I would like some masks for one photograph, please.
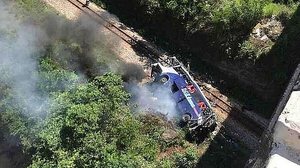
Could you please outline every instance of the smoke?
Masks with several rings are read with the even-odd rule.
[[[176,106],[176,104],[172,97],[172,94],[169,88],[166,87],[158,84],[155,84],[151,83],[153,84],[139,86],[141,85],[131,84],[127,85],[127,89],[130,91],[132,98],[131,96],[131,101],[136,107],[135,111],[139,112],[143,112],[160,113],[165,115],[170,119],[174,118],[174,117],[178,116],[178,112]]]
[[[48,39],[48,44],[50,44],[51,49],[56,51],[56,53],[52,53],[51,57],[58,62],[62,64],[62,66],[74,71],[82,73],[88,77],[100,75],[110,70],[115,70],[118,65],[118,62],[112,61],[117,59],[111,50],[116,43],[117,45],[118,41],[115,36],[108,36],[103,34],[102,30],[104,27],[99,24],[85,15],[80,15],[77,21],[66,21],[66,19],[53,14],[51,15],[46,16],[45,20],[42,24],[42,29],[46,32]]]
[[[102,31],[103,27],[83,14],[77,21],[67,21],[66,19],[51,13],[45,17],[42,22],[36,23],[36,19],[28,18],[24,21],[16,18],[9,5],[0,1],[0,71],[2,74],[0,77],[0,82],[9,85],[13,91],[14,98],[17,104],[21,104],[24,112],[27,117],[41,116],[45,115],[51,101],[49,96],[39,93],[37,86],[39,82],[38,69],[38,61],[39,57],[45,55],[53,59],[66,69],[74,71],[78,74],[89,78],[95,76],[111,71],[118,73],[126,83],[128,90],[132,95],[132,102],[138,106],[137,111],[144,111],[159,112],[171,117],[177,116],[176,106],[168,89],[158,85],[138,85],[137,83],[142,81],[146,76],[142,66],[136,64],[120,62],[117,57],[112,51],[114,47],[117,47],[119,39],[114,36],[105,35]]]
[[[134,111],[137,112],[142,112],[159,113],[165,115],[168,119],[172,119],[178,115],[178,110],[177,112],[176,104],[172,96],[171,89],[165,86],[158,84],[154,83],[150,80],[148,84],[143,83],[142,81],[147,75],[141,65],[132,63],[124,63],[119,66],[118,73],[121,74],[122,78],[125,83],[125,87],[131,95],[131,99],[130,101]]]
[[[126,90],[131,94],[130,105],[135,108],[131,108],[136,112],[140,113],[141,112],[159,113],[165,115],[168,119],[172,119],[178,115],[178,110],[177,112],[176,104],[172,96],[171,89],[167,87],[160,84],[154,83],[153,84],[152,79],[148,79],[148,83],[144,83],[144,81],[142,81],[147,75],[141,65],[132,63],[124,63],[119,66],[118,72],[122,77]]]
[[[119,67],[117,73],[121,75],[124,82],[134,83],[136,82],[140,82],[146,77],[146,73],[144,71],[142,66],[137,64],[131,63],[122,63]]]
[[[24,106],[24,111],[26,116],[32,116],[36,114],[41,114],[43,110],[47,105],[48,99],[47,97],[41,97],[36,91],[36,86],[38,79],[35,74],[37,66],[36,55],[40,52],[39,47],[40,43],[45,35],[42,30],[30,24],[24,23],[19,20],[11,13],[8,5],[0,1],[0,71],[1,73],[0,82],[6,84],[10,86],[14,92],[15,96],[15,100]]]
[[[42,22],[35,18],[26,18],[18,19],[12,8],[13,4],[0,1],[0,82],[11,87],[13,98],[13,104],[21,106],[23,114],[29,117],[42,117],[47,114],[48,107],[51,103],[49,96],[42,94],[38,91],[38,84],[41,80],[38,75],[38,60],[43,56],[49,57],[57,62],[64,68],[75,72],[79,75],[90,77],[96,76],[112,70],[117,71],[118,64],[115,63],[116,57],[111,51],[111,47],[106,45],[116,44],[117,40],[113,37],[104,36],[101,30],[101,26],[85,16],[80,16],[78,20],[73,22],[54,14],[49,14],[43,17]]]

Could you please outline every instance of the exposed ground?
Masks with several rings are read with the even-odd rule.
[[[59,0],[61,1],[53,0],[42,0],[45,2],[55,9],[61,14],[65,16],[66,18],[71,20],[75,20],[79,18],[79,16],[83,14],[81,10],[77,8],[69,2],[66,0]],[[140,65],[144,65],[145,64],[136,54],[130,45],[125,42],[121,40],[119,40],[117,44],[112,44],[113,48],[113,51],[118,55],[121,60],[126,62],[140,64]],[[101,15],[105,16],[110,19],[114,21],[117,21],[117,19],[100,8],[93,4],[89,6],[94,9],[96,11]],[[99,31],[101,31],[105,36],[106,34],[105,38],[116,38],[118,37],[109,31],[110,30],[104,29],[99,23]]]

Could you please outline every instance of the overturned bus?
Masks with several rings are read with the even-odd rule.
[[[154,80],[153,82],[163,86],[171,92],[173,98],[176,103],[177,109],[180,114],[182,121],[187,124],[190,130],[194,130],[198,128],[209,128],[215,125],[216,121],[215,114],[212,110],[211,106],[209,102],[204,95],[199,86],[194,80],[186,68],[174,57],[171,57],[164,61],[166,62],[152,64],[151,75]]]

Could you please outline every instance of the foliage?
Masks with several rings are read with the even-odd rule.
[[[282,19],[289,18],[295,10],[298,4],[293,1],[251,0],[215,0],[211,1],[163,0],[127,0],[126,3],[116,0],[111,1],[105,0],[101,0],[101,3],[105,5],[108,9],[117,14],[143,33],[151,37],[158,36],[152,39],[157,42],[162,43],[168,47],[173,49],[176,53],[181,52],[185,53],[191,50],[192,54],[204,56],[204,55],[218,57],[218,59],[225,59],[238,57],[247,60],[250,58],[247,54],[239,55],[242,51],[240,51],[240,44],[243,44],[255,24],[264,17],[268,17],[275,15]],[[184,52],[177,48],[185,48]],[[251,51],[260,51],[256,48]],[[132,15],[137,12],[140,15]],[[191,59],[199,59],[196,56]],[[259,55],[259,53],[254,53],[254,55]],[[255,56],[250,59],[258,58]],[[257,47],[254,43],[252,46]],[[206,54],[202,54],[204,50]]]
[[[221,51],[221,55],[224,59],[233,58],[238,56],[239,47],[238,45],[242,42],[246,35],[256,23],[260,19],[262,15],[262,9],[266,1],[260,0],[238,0],[230,1],[224,0],[220,5],[212,9],[211,18],[211,23],[213,27],[212,29],[213,31],[212,37],[215,41],[213,47],[217,48]]]
[[[39,17],[48,11],[50,11],[49,10],[45,3],[42,2],[38,0],[15,0],[17,5],[19,6],[22,11],[22,13],[25,13],[27,15],[32,15],[36,17]]]
[[[22,145],[24,145],[24,149],[25,151],[29,151],[33,145],[32,142],[35,141],[35,135],[38,130],[39,130],[38,123],[37,125],[38,121],[36,118],[29,118],[24,115],[24,111],[20,110],[23,109],[17,104],[15,102],[11,96],[8,96],[4,99],[0,100],[1,104],[0,109],[1,107],[1,112],[2,111],[0,116],[1,120],[0,122],[4,125],[6,125],[9,130],[10,134],[16,136],[21,139],[20,140]]]
[[[37,152],[33,157],[33,163],[30,167],[57,167],[55,166],[64,167],[140,167],[152,165],[158,150],[153,140],[149,139],[146,135],[141,134],[141,123],[134,118],[125,104],[129,95],[122,90],[122,82],[120,78],[112,74],[107,74],[96,78],[92,82],[85,84],[81,84],[70,90],[56,95],[53,102],[55,102],[50,111],[51,115],[47,120],[42,130],[38,135]]]
[[[9,86],[1,85],[4,94],[0,101],[0,108],[2,112],[0,116],[1,123],[8,126],[10,133],[20,138],[23,149],[32,159],[29,167],[141,167],[172,167],[181,165],[192,166],[196,159],[194,153],[189,148],[185,154],[167,157],[161,160],[157,158],[159,152],[167,147],[182,145],[183,136],[167,146],[161,136],[162,132],[166,127],[166,122],[154,116],[142,116],[135,117],[131,112],[127,104],[129,94],[124,91],[121,78],[111,73],[96,77],[89,82],[78,80],[78,77],[72,72],[62,69],[58,64],[48,57],[44,57],[40,62],[38,75],[41,80],[40,89],[45,88],[46,91],[41,90],[41,94],[50,94],[51,98],[51,103],[46,116],[35,116],[29,117],[24,114],[26,109],[22,108],[18,103],[14,101]]]
[[[290,18],[295,11],[297,7],[297,4],[292,4],[288,6],[283,4],[274,3],[270,3],[266,5],[265,5],[263,9],[263,15],[266,17],[276,16],[280,18],[281,17],[285,17]]]
[[[155,121],[142,118],[137,118],[130,112],[127,102],[129,96],[123,89],[120,77],[110,73],[97,77],[89,82],[81,81],[75,73],[62,68],[59,64],[49,58],[44,58],[40,62],[38,75],[41,79],[39,86],[42,95],[51,93],[51,107],[44,118],[29,118],[23,115],[22,108],[10,101],[11,97],[9,89],[5,87],[6,93],[0,98],[1,122],[8,122],[11,133],[20,137],[25,151],[32,155],[31,167],[196,167],[198,156],[196,148],[192,146],[185,149],[183,153],[176,153],[171,158],[157,159],[158,152],[174,145],[182,146],[183,137],[167,145],[160,135],[165,129]],[[192,35],[196,32],[208,31],[213,37],[217,33],[216,39],[220,37],[226,40],[237,35],[236,30],[241,31],[246,27],[250,27],[262,14],[262,10],[265,2],[258,0],[216,1],[156,0],[144,0],[139,2],[145,12],[146,19],[154,23],[157,16],[172,16],[172,21],[176,20],[183,25],[186,34]],[[38,2],[34,0],[16,0],[28,10],[40,7]],[[251,44],[243,43],[241,48],[244,55],[255,56],[256,49]],[[76,51],[80,48],[76,43],[72,49]],[[228,46],[233,45],[230,41],[226,41]],[[68,58],[63,61],[70,61]]]
[[[248,58],[249,60],[253,60],[254,62],[268,53],[271,49],[274,44],[272,41],[265,42],[261,42],[257,40],[249,39],[251,40],[244,41],[240,46],[239,54],[238,54],[236,58],[240,59],[243,58]],[[268,44],[265,44],[266,43]]]
[[[46,58],[41,60],[41,62],[39,66],[40,71],[39,74],[41,80],[40,80],[38,84],[39,89],[41,92],[49,94],[49,92],[54,92],[63,91],[69,88],[70,88],[77,83],[79,79],[77,75],[72,72],[69,72],[60,68],[54,61],[49,58]]]
[[[203,61],[215,71],[220,72],[220,66],[227,65],[229,71],[235,71],[232,69],[241,69],[244,73],[232,73],[236,75],[224,78],[229,79],[226,85],[230,87],[236,88],[236,83],[229,82],[233,79],[249,78],[248,73],[257,77],[253,82],[256,89],[251,99],[257,99],[258,102],[264,99],[270,104],[275,103],[278,97],[273,95],[274,93],[279,95],[289,75],[287,75],[287,66],[282,69],[274,68],[267,68],[272,60],[262,61],[263,57],[270,55],[269,51],[271,51],[274,46],[277,53],[281,53],[285,52],[285,47],[276,49],[276,43],[281,43],[282,39],[287,38],[282,35],[282,37],[262,45],[248,39],[249,38],[255,25],[260,21],[265,21],[274,14],[276,20],[280,20],[284,27],[288,25],[288,20],[294,16],[300,2],[296,0],[217,0],[206,1],[202,0],[197,1],[177,0],[124,0],[98,0],[105,6],[108,11],[117,15],[121,20],[147,38],[165,49],[171,54],[180,55],[180,59],[184,62],[191,61],[194,65],[194,71],[203,71],[200,73],[206,73],[207,69],[201,68],[197,65],[203,65]],[[284,62],[282,63],[294,62],[294,60],[280,59],[273,57],[276,62]],[[281,79],[279,82],[282,88],[272,88],[279,83],[274,83],[274,76]],[[265,85],[269,92],[267,93],[260,89],[261,84]],[[247,89],[241,84],[239,93]],[[269,71],[272,75],[264,74]],[[273,99],[266,99],[266,95]],[[278,70],[279,72],[274,73],[274,69]],[[234,65],[234,68],[230,68],[230,65]],[[243,83],[246,81],[240,80],[239,82]],[[268,113],[272,112],[270,107]],[[247,99],[244,103],[250,102]],[[255,109],[257,112],[261,109]],[[223,81],[224,75],[221,76]]]
[[[273,83],[271,84],[277,84],[277,86],[286,86],[286,82],[289,80],[290,76],[293,72],[299,62],[298,51],[298,47],[300,43],[299,34],[300,36],[300,8],[298,7],[293,16],[286,24],[286,28],[285,28],[270,52],[264,57],[260,60],[260,64],[264,65],[267,72],[267,77],[271,79]]]
[[[230,28],[236,30],[242,30],[246,28],[250,27],[261,17],[262,13],[262,9],[264,5],[265,1],[261,0],[238,0],[230,1],[224,0],[220,5],[220,6],[214,9],[212,13],[212,22],[218,26],[218,25],[222,25],[222,27],[226,29]]]
[[[192,147],[188,147],[184,153],[178,153],[174,154],[174,156],[175,166],[181,168],[189,168],[196,167],[198,159],[198,156],[197,151],[195,147],[191,146]]]
[[[148,125],[143,122],[132,114],[127,104],[129,94],[124,91],[121,78],[111,73],[96,77],[88,81],[80,79],[72,70],[68,65],[74,64],[77,60],[73,55],[81,57],[83,54],[80,41],[73,40],[64,40],[58,40],[48,46],[45,57],[39,59],[38,71],[34,74],[37,78],[37,88],[36,93],[42,97],[49,98],[50,108],[42,109],[44,114],[38,114],[29,116],[25,114],[32,113],[22,106],[20,102],[15,100],[15,96],[8,83],[1,85],[0,110],[1,110],[0,119],[1,123],[8,126],[9,132],[19,138],[23,150],[31,158],[29,167],[158,167],[162,165],[174,165],[172,159],[158,160],[157,157],[161,149],[162,141],[161,136],[162,130],[158,127],[154,125]],[[19,5],[28,13],[35,15],[43,14],[47,9],[38,1],[16,0]],[[101,59],[112,59],[111,55],[106,58],[102,56],[107,54],[108,50],[98,48],[94,50],[100,55],[94,54]],[[106,60],[97,60],[97,67],[99,63],[108,62]],[[67,50],[71,52],[60,52]],[[144,127],[148,127],[146,132]]]

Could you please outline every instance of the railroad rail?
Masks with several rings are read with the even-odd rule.
[[[94,20],[103,26],[117,36],[127,43],[132,46],[136,46],[137,47],[143,51],[143,56],[144,56],[152,60],[153,61],[157,61],[166,63],[166,61],[159,56],[161,56],[161,52],[155,48],[148,45],[145,45],[143,41],[139,40],[134,37],[129,35],[123,30],[117,26],[113,23],[107,20],[100,14],[96,12],[92,9],[90,7],[86,7],[85,4],[84,4],[78,0],[67,0],[77,8],[82,11],[89,16]],[[99,18],[104,22],[99,22],[98,18]]]
[[[100,14],[96,12],[92,9],[90,7],[86,7],[84,3],[83,3],[78,0],[67,0],[77,8],[89,16],[95,21],[107,29],[127,43],[132,46],[139,49],[143,52],[143,56],[149,59],[154,62],[159,62],[167,64],[169,63],[163,58],[167,57],[159,50],[147,44],[143,40],[139,40],[135,37],[128,34],[121,28],[117,26],[113,23],[109,21]],[[267,120],[263,119],[257,121],[253,114],[248,114],[241,110],[233,106],[227,102],[223,100],[217,95],[212,92],[206,87],[202,87],[205,95],[209,101],[213,102],[216,108],[219,108],[222,112],[226,113],[237,121],[243,125],[257,137],[257,139],[260,137],[264,130],[267,126]],[[195,80],[199,82],[198,78]],[[98,21],[100,17],[101,21]]]
[[[203,92],[209,101],[214,102],[215,107],[220,109],[221,111],[226,113],[230,113],[230,117],[232,117],[234,118],[247,127],[252,132],[258,137],[260,137],[262,133],[267,126],[267,122],[262,122],[255,120],[257,118],[255,118],[250,115],[244,114],[246,113],[232,105],[231,105],[227,102],[223,100],[217,95],[209,91],[209,89],[205,87],[202,87]]]

